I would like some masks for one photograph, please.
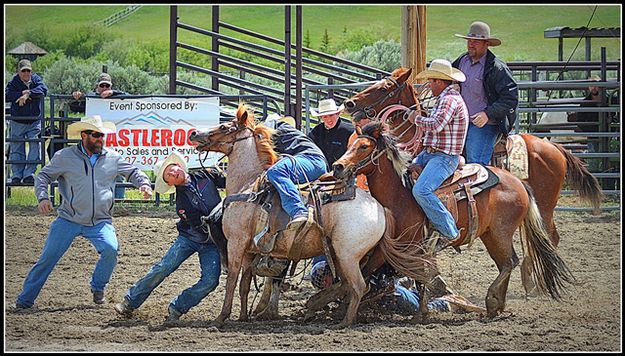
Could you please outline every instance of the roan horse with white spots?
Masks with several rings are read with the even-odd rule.
[[[309,230],[300,255],[301,259],[308,258],[324,254],[322,235],[327,235],[333,254],[332,258],[341,282],[337,283],[351,298],[344,318],[338,327],[343,327],[353,324],[360,301],[366,290],[366,285],[359,267],[360,260],[381,241],[390,239],[394,233],[392,216],[368,193],[357,188],[354,199],[327,203],[321,206],[322,230]],[[270,166],[277,161],[278,157],[272,146],[272,130],[261,124],[256,124],[252,115],[244,105],[240,105],[234,119],[210,130],[199,130],[191,134],[189,138],[199,151],[211,151],[224,153],[229,157],[226,184],[226,196],[251,193],[256,180]],[[222,326],[231,313],[234,290],[241,270],[243,271],[239,287],[241,305],[239,321],[248,320],[247,301],[253,270],[252,262],[260,251],[253,241],[255,231],[253,222],[259,218],[261,206],[257,204],[244,201],[233,201],[224,208],[223,217],[223,229],[227,240],[228,270],[224,303],[220,314],[216,320],[217,326]],[[283,259],[288,257],[288,247],[277,238],[274,248],[268,254],[273,257]],[[273,209],[280,209],[279,196],[274,194]],[[271,298],[270,302],[277,311],[277,298]],[[283,231],[285,239],[295,232]],[[279,293],[279,288],[275,288],[274,293]]]

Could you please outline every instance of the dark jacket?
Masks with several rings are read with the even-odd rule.
[[[176,210],[180,218],[177,227],[179,234],[195,242],[202,243],[212,243],[212,241],[207,233],[203,230],[201,217],[208,216],[213,209],[222,201],[217,188],[225,188],[225,177],[217,171],[208,172],[203,170],[189,174],[191,180],[183,186],[176,186]]]
[[[497,121],[500,132],[506,135],[510,132],[517,117],[518,99],[518,88],[510,70],[504,62],[499,59],[488,49],[486,56],[484,71],[484,88],[487,98],[487,107],[485,111],[489,118],[493,118]],[[464,56],[468,56],[468,51],[456,59],[452,64],[453,67],[459,68],[460,61]]]
[[[273,134],[272,139],[275,151],[281,154],[285,154],[293,156],[305,154],[312,155],[317,155],[321,157],[325,160],[325,156],[319,147],[306,135],[291,125],[285,122],[279,121],[276,125],[276,132]]]
[[[14,75],[10,82],[7,85],[5,89],[5,100],[11,104],[10,111],[11,116],[17,116],[38,117],[43,118],[42,106],[43,100],[47,93],[48,89],[43,80],[38,74],[32,73],[29,85],[25,84],[20,78],[18,74]],[[16,101],[22,94],[22,90],[30,89],[30,99],[22,106],[19,105]],[[13,120],[19,123],[26,124],[32,123],[33,121]]]
[[[326,129],[324,123],[320,123],[307,135],[322,151],[330,167],[332,167],[333,163],[341,157],[347,150],[347,146],[349,138],[355,129],[352,123],[340,118],[332,129]]]

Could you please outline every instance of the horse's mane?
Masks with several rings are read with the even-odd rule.
[[[247,111],[247,116],[245,120],[242,124],[251,129],[254,135],[257,151],[262,163],[264,169],[268,168],[278,161],[278,155],[274,148],[272,136],[276,131],[262,124],[257,124],[254,118],[253,112],[247,108],[243,103],[237,110],[236,118],[240,118],[244,111]]]
[[[392,164],[394,169],[399,177],[402,177],[405,172],[410,161],[410,158],[408,154],[400,150],[396,146],[396,139],[388,134],[382,133],[378,138],[376,143],[379,149],[389,148],[387,156]],[[385,126],[380,122],[371,122],[362,127],[362,133],[369,136],[374,137],[373,134],[376,130],[381,130]]]

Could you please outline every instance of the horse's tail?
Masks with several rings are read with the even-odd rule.
[[[574,155],[568,150],[558,143],[550,142],[566,157],[567,167],[566,180],[570,185],[572,189],[577,191],[581,198],[591,203],[595,213],[599,213],[603,195],[601,191],[601,187],[597,179],[589,171],[584,164],[582,160]]]
[[[423,254],[423,250],[421,245],[417,238],[421,232],[417,228],[408,230],[414,231],[410,237],[410,231],[405,231],[400,233],[396,232],[395,219],[390,210],[385,208],[385,215],[387,228],[379,244],[382,253],[386,262],[387,262],[400,274],[412,278],[421,283],[428,284],[434,276],[438,275],[438,270],[434,258]],[[402,241],[403,238],[408,241]]]
[[[532,278],[536,286],[545,294],[550,294],[552,298],[559,300],[565,287],[565,283],[574,283],[575,279],[567,266],[557,253],[556,249],[553,245],[544,226],[542,218],[534,197],[531,187],[524,182],[523,183],[528,194],[530,203],[528,211],[521,225],[520,231],[522,244],[525,256],[524,258],[528,258],[531,271]]]

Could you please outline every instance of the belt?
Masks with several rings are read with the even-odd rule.
[[[443,151],[439,149],[431,146],[426,146],[425,148],[428,153],[442,152]]]

